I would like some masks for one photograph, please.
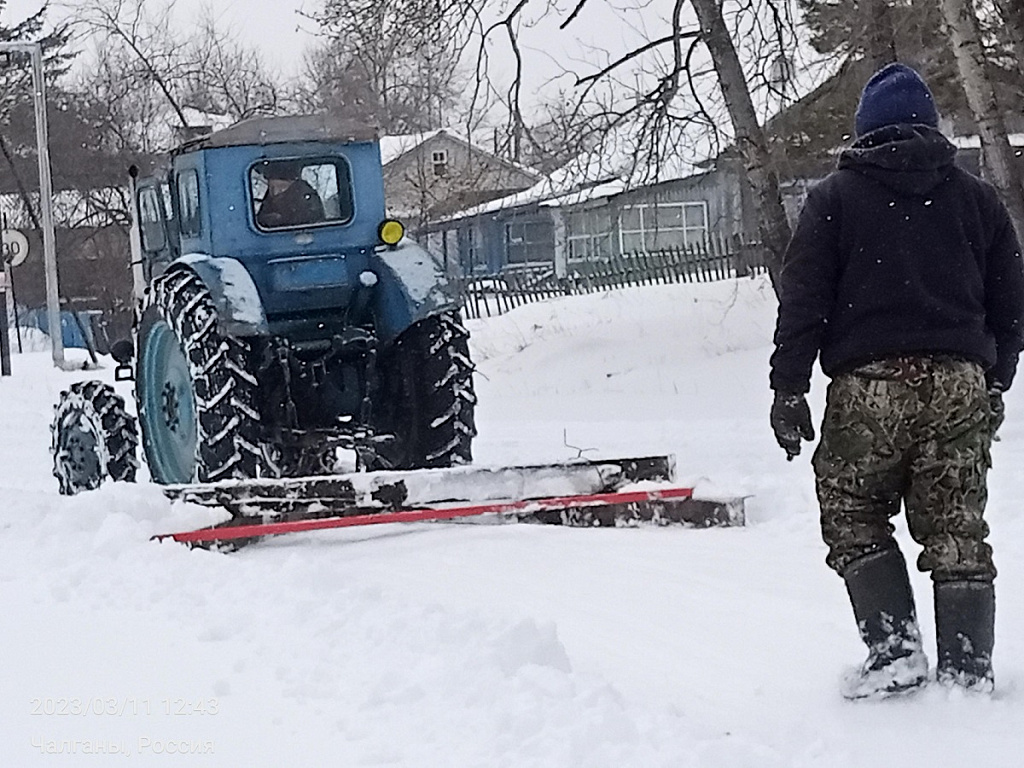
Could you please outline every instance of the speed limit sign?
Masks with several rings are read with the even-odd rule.
[[[4,229],[0,235],[0,251],[3,261],[12,266],[17,266],[24,262],[28,255],[29,251],[29,242],[25,235],[20,231],[11,229]]]

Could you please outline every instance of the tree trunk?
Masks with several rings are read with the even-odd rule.
[[[970,109],[977,123],[982,146],[982,164],[987,177],[997,189],[1008,209],[1019,237],[1024,237],[1024,186],[1020,169],[1015,161],[1005,126],[987,70],[987,63],[972,0],[940,0],[943,16],[950,32],[950,39]]]
[[[783,255],[791,237],[791,231],[783,204],[778,175],[771,162],[765,133],[758,121],[747,84],[735,48],[724,21],[720,0],[691,0],[700,24],[702,38],[711,54],[719,83],[735,134],[736,145],[741,151],[748,180],[753,191],[758,219],[758,228],[773,286],[778,294]]]
[[[1006,32],[1011,42],[1018,65],[1024,64],[1024,4],[1019,0],[994,0],[996,5],[999,15],[1006,27]]]
[[[890,0],[870,0],[868,19],[868,54],[873,63],[875,71],[898,60],[897,49],[891,11],[889,4]]]

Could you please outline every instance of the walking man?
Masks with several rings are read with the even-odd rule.
[[[894,538],[890,519],[904,506],[910,533],[922,548],[916,566],[933,580],[938,653],[936,677],[942,683],[985,692],[993,690],[994,566],[984,517],[991,441],[1002,419],[1002,393],[1011,385],[1024,339],[1024,272],[1018,240],[1009,217],[992,187],[954,165],[956,150],[937,130],[938,116],[929,87],[911,67],[891,63],[866,83],[856,115],[856,142],[839,156],[838,169],[810,191],[784,261],[770,381],[775,395],[770,420],[778,442],[791,460],[814,435],[806,397],[815,358],[830,379],[820,441],[812,459],[828,564],[844,578],[859,630],[870,652],[864,666],[844,684],[847,698],[887,695],[923,685],[928,672],[905,561]]]

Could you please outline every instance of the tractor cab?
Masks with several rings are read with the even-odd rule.
[[[372,129],[322,116],[256,118],[191,141],[173,153],[168,173],[136,181],[139,273],[136,282],[141,292],[171,265],[185,259],[214,283],[225,269],[237,274],[242,285],[233,285],[262,309],[266,332],[317,336],[320,325],[351,322],[350,306],[363,301],[358,296],[378,249],[397,246],[404,233],[399,223],[386,220],[382,170],[376,134]],[[313,331],[296,320],[299,314],[316,327]]]

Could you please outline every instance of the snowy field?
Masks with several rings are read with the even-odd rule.
[[[52,370],[46,352],[14,356],[14,376],[0,381],[0,766],[176,765],[256,768],[378,766],[429,767],[814,768],[1020,766],[1024,744],[1024,521],[1024,384],[1008,395],[1008,418],[995,449],[989,514],[999,566],[995,697],[976,698],[931,688],[909,699],[850,704],[837,694],[840,675],[864,657],[841,581],[824,566],[808,451],[788,464],[768,426],[767,366],[776,301],[761,279],[705,285],[653,286],[538,304],[471,325],[479,394],[477,463],[496,464],[667,452],[676,454],[682,482],[747,498],[747,528],[582,530],[524,525],[421,524],[301,534],[273,539],[229,555],[149,542],[150,535],[202,525],[209,511],[168,504],[152,485],[110,485],[75,498],[60,498],[50,471],[48,423],[59,392],[79,376]],[[935,645],[929,581],[913,573],[926,642]],[[818,378],[811,398],[820,420],[825,381]],[[911,560],[917,551],[901,524],[899,536]]]

